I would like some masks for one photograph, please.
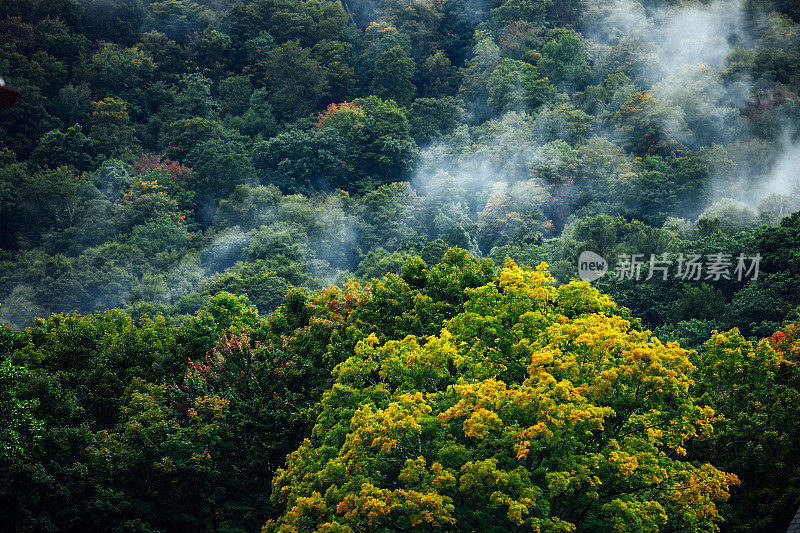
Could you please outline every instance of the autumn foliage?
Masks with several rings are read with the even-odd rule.
[[[613,531],[711,530],[719,520],[717,504],[726,500],[738,477],[706,463],[686,459],[687,444],[711,436],[716,413],[691,395],[693,366],[686,350],[637,329],[612,301],[580,281],[555,287],[544,265],[532,270],[508,262],[492,283],[469,290],[463,312],[446,322],[439,335],[381,342],[372,334],[357,344],[354,354],[334,369],[335,383],[322,399],[322,412],[311,437],[292,453],[274,480],[273,502],[287,509],[282,517],[265,525],[265,531],[351,531],[455,528],[460,530]]]
[[[338,104],[334,103],[329,104],[325,111],[319,114],[316,123],[317,128],[331,127],[340,128],[344,125],[348,127],[354,127],[358,122],[359,117],[363,117],[364,113],[360,106],[356,103],[346,101]]]
[[[175,183],[186,185],[192,177],[192,169],[182,165],[177,161],[173,161],[160,155],[151,153],[143,153],[137,162],[133,165],[132,170],[134,174],[143,175],[158,169],[165,171]]]

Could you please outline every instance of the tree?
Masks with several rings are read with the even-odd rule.
[[[401,105],[407,105],[412,100],[416,93],[416,88],[412,81],[415,68],[414,62],[400,46],[395,46],[382,54],[375,64],[372,81],[370,89],[373,94],[381,98],[394,100]]]
[[[228,126],[236,129],[243,134],[262,139],[268,139],[280,132],[278,123],[273,113],[273,109],[269,102],[270,97],[268,91],[262,88],[254,91],[249,99],[249,105],[243,115],[236,117],[228,117],[226,123]]]
[[[238,184],[245,183],[253,176],[253,167],[247,149],[243,142],[233,139],[228,140],[209,140],[198,145],[187,154],[186,161],[193,169],[192,185],[201,197],[223,198],[228,196]]]
[[[194,117],[175,121],[169,123],[161,138],[160,143],[164,148],[167,157],[177,160],[183,160],[192,149],[205,142],[221,138],[226,132],[223,126],[215,120],[205,119],[201,117]]]
[[[344,162],[346,148],[341,138],[332,131],[307,131],[290,130],[261,143],[256,144],[253,150],[253,162],[261,181],[278,187],[285,192],[310,194],[313,190],[329,190],[335,188],[349,188],[347,167]]]
[[[503,26],[507,23],[515,21],[524,21],[536,24],[541,24],[544,20],[547,3],[541,0],[506,0],[498,7],[492,10],[492,18],[494,23],[499,26]]]
[[[58,119],[50,114],[46,109],[44,103],[47,99],[43,95],[41,89],[36,85],[20,80],[19,87],[21,94],[20,98],[11,109],[4,109],[0,115],[0,127],[9,134],[3,138],[3,144],[13,146],[17,155],[22,158],[28,157],[36,145],[36,140],[46,132],[62,127]]]
[[[547,101],[553,93],[554,89],[547,79],[540,76],[537,69],[528,63],[507,58],[500,61],[492,72],[487,81],[488,103],[499,111],[522,110],[529,108],[534,109]]]
[[[182,361],[177,353],[173,335],[163,319],[143,319],[138,327],[129,316],[118,309],[87,317],[55,315],[39,320],[24,339],[24,344],[14,357],[30,366],[52,373],[62,386],[76,396],[78,403],[85,411],[82,417],[96,427],[110,428],[118,418],[119,398],[132,377],[148,377],[154,379],[174,379],[181,370]]]
[[[68,84],[59,91],[56,106],[56,114],[67,127],[79,124],[85,126],[89,124],[92,110],[92,105],[91,91],[87,83],[76,86]]]
[[[764,227],[753,235],[755,241],[750,249],[756,249],[762,258],[760,262],[760,273],[758,279],[750,279],[746,285],[734,295],[725,312],[726,323],[729,327],[738,326],[747,335],[765,336],[779,329],[784,320],[795,310],[800,303],[795,295],[800,284],[797,267],[800,257],[800,214],[796,213],[781,220],[777,227]],[[742,251],[749,256],[755,253]]]
[[[212,80],[200,74],[195,73],[181,75],[179,80],[181,89],[178,101],[177,115],[182,118],[198,117],[210,120],[214,118],[214,112],[216,109],[216,104],[211,97],[211,88]]]
[[[798,342],[798,325],[793,323],[775,332],[772,336],[757,343],[746,341],[736,328],[724,333],[714,333],[695,357],[697,370],[697,394],[703,394],[722,419],[716,425],[713,438],[690,449],[690,455],[700,460],[709,460],[723,468],[736,472],[742,482],[742,487],[733,492],[731,500],[722,507],[726,520],[726,529],[733,532],[782,530],[794,516],[800,488],[796,480],[800,470],[798,432],[796,428],[800,406],[800,377],[797,366]]]
[[[574,91],[582,89],[587,81],[590,69],[589,59],[590,57],[585,44],[580,35],[571,30],[560,28],[550,31],[546,37],[546,42],[542,48],[542,56],[541,65],[543,73],[562,90]]]
[[[192,175],[192,169],[182,165],[178,162],[163,158],[157,154],[147,153],[143,153],[138,161],[133,166],[131,171],[135,174],[145,174],[159,170],[166,172],[172,182],[181,186],[185,186],[190,182]]]
[[[369,190],[378,184],[388,183],[405,179],[409,176],[415,162],[417,148],[410,134],[410,128],[405,109],[392,100],[383,100],[373,95],[366,98],[357,99],[351,104],[331,105],[320,117],[316,125],[323,131],[329,129],[337,131],[346,143],[347,148],[346,163],[360,179],[351,186],[355,189],[363,191]]]
[[[614,120],[625,147],[638,155],[650,154],[654,155],[665,154],[677,144],[666,132],[664,126],[672,115],[671,111],[667,105],[656,98],[650,91],[640,91],[630,95],[614,116]]]
[[[734,233],[748,229],[753,229],[757,221],[757,215],[755,211],[745,203],[736,201],[729,198],[724,198],[715,202],[704,211],[700,215],[698,219],[698,230],[702,231],[703,223],[714,222],[717,229],[728,233]]]
[[[18,230],[17,238],[21,240],[20,245],[35,242],[47,231],[55,226],[71,226],[77,215],[76,195],[83,177],[76,174],[75,170],[65,167],[51,169],[42,169],[32,174],[23,171],[15,165],[11,165],[5,172],[0,173],[0,182],[10,189],[4,203],[5,214],[11,218],[10,228]]]
[[[324,68],[314,59],[310,55],[310,50],[301,46],[297,41],[289,41],[270,51],[265,65],[270,75],[269,83],[270,95],[270,100],[277,119],[285,121],[291,121],[308,115],[317,109],[327,90],[327,84]]]
[[[10,436],[21,449],[11,448],[12,455],[4,455],[0,468],[0,518],[6,529],[29,530],[58,530],[74,526],[92,528],[83,509],[94,502],[94,480],[87,474],[85,449],[91,440],[91,432],[81,419],[83,411],[77,404],[74,393],[60,386],[56,377],[39,369],[32,371],[21,364],[12,361],[9,350],[0,363],[0,388],[3,399],[3,445],[9,444],[5,438]],[[4,453],[10,449],[3,446]]]
[[[83,134],[82,128],[78,123],[63,132],[56,130],[46,133],[39,141],[31,156],[32,160],[44,166],[54,169],[62,165],[69,165],[80,171],[92,170],[94,166],[95,141]]]
[[[210,296],[223,292],[246,296],[264,313],[273,312],[283,301],[284,297],[292,286],[286,279],[278,275],[269,261],[259,260],[239,265],[207,284],[204,289],[204,293]]]
[[[610,300],[580,282],[554,288],[544,267],[528,271],[509,262],[494,282],[469,291],[465,311],[447,323],[440,335],[381,343],[375,334],[365,338],[335,371],[336,382],[322,400],[322,413],[312,436],[290,455],[275,477],[272,501],[286,509],[280,520],[267,522],[266,531],[288,528],[348,531],[367,527],[403,530],[412,527],[480,528],[492,523],[497,529],[536,528],[551,531],[593,531],[610,528],[643,531],[682,527],[698,529],[712,527],[720,520],[715,503],[725,501],[738,478],[707,463],[697,465],[685,459],[685,445],[711,433],[714,413],[690,394],[693,368],[686,351],[631,328]]]
[[[351,65],[352,61],[353,47],[350,43],[334,40],[322,40],[315,45],[312,50],[312,55],[326,71],[327,93],[327,100],[336,102],[346,100],[351,93],[354,82],[354,70]]]
[[[491,251],[494,246],[516,243],[529,243],[537,240],[553,226],[552,221],[546,220],[542,209],[548,198],[548,194],[538,182],[533,180],[516,182],[511,188],[501,182],[497,184],[477,218],[479,233],[478,241],[481,250]]]
[[[92,121],[90,135],[102,153],[112,155],[122,154],[135,148],[135,137],[128,110],[127,103],[121,99],[108,97],[93,103]]]
[[[109,42],[115,42],[131,47],[139,38],[147,14],[142,0],[90,0],[83,3],[86,7],[82,22],[86,33],[92,40],[97,39]]]
[[[421,93],[428,97],[435,98],[439,98],[452,96],[455,82],[455,75],[452,63],[448,57],[441,49],[425,58],[423,66],[423,80],[419,88]]]
[[[679,531],[777,530],[798,496],[793,326],[800,297],[800,186],[792,183],[800,128],[797,0],[742,0],[744,39],[718,2],[565,0],[0,0],[0,76],[22,92],[14,107],[0,109],[0,297],[5,327],[0,333],[0,531],[250,531],[272,518],[303,531],[299,509],[311,503],[351,530],[434,529],[510,531],[528,529]],[[619,305],[617,309],[580,283],[560,288],[542,273],[502,266],[506,256],[532,266],[546,261],[558,281],[573,279],[583,250],[598,251],[619,272],[620,254],[643,254],[640,280],[608,274],[592,283]],[[731,37],[701,51],[711,64],[676,66],[668,47],[689,19],[710,35]],[[679,255],[701,254],[704,274],[730,257],[729,279],[680,280]],[[303,477],[269,501],[274,473],[307,436],[309,455],[289,463]],[[393,449],[380,451],[386,421],[408,423]],[[671,263],[667,278],[647,274],[649,256]],[[732,481],[719,470],[743,477],[729,504],[719,501]],[[698,351],[690,355],[642,331]],[[541,422],[553,435],[523,434]],[[661,378],[671,391],[647,388]],[[761,347],[748,339],[776,335]],[[524,409],[502,402],[522,397]]]
[[[787,0],[778,0],[776,3],[776,8],[790,17],[796,22],[800,19],[800,8],[795,4]]]
[[[0,457],[4,463],[17,461],[32,453],[41,438],[41,433],[44,428],[42,422],[36,418],[34,411],[39,403],[34,399],[23,399],[19,397],[19,391],[24,380],[28,379],[30,375],[28,369],[13,364],[7,355],[8,351],[4,350],[0,364],[0,413],[2,413],[2,422],[0,432]]]
[[[442,12],[445,2],[441,0],[425,3],[417,3],[404,0],[382,0],[376,4],[382,16],[381,21],[395,28],[401,33],[408,36],[411,43],[412,56],[418,60],[424,56],[430,54],[435,48],[435,43],[441,39],[441,33],[440,26],[442,18]]]
[[[146,102],[145,89],[152,80],[156,69],[153,59],[142,50],[136,47],[130,48],[124,48],[112,43],[102,43],[101,47],[94,55],[89,66],[95,85],[103,91],[102,95],[122,99],[136,107],[138,113]]]
[[[462,112],[456,99],[451,97],[444,98],[416,98],[408,109],[408,117],[410,128],[410,133],[418,145],[423,145],[431,141],[451,133],[458,126],[460,116]]]
[[[248,77],[244,76],[231,76],[222,80],[219,86],[219,96],[221,112],[224,115],[241,115],[247,110],[253,90],[253,87]]]
[[[280,200],[282,192],[274,185],[253,187],[246,184],[236,185],[229,198],[220,200],[219,207],[216,213],[215,226],[220,229],[238,227],[244,230],[260,227],[274,221],[275,215],[274,211]]]
[[[255,333],[259,328],[260,322],[257,310],[246,296],[234,295],[230,293],[222,292],[207,299],[202,309],[195,315],[182,323],[177,333],[177,338],[184,343],[182,347],[187,357],[198,359],[203,357],[213,349],[219,336],[224,332],[231,334],[245,334],[249,336],[259,338]]]
[[[178,77],[184,67],[183,63],[186,59],[186,54],[184,49],[180,45],[163,33],[156,31],[151,31],[142,34],[137,47],[152,58],[155,63],[156,69],[156,74],[160,79],[172,81]]]
[[[335,39],[340,33],[347,23],[347,14],[340,3],[325,1],[313,0],[297,4],[270,0],[255,1],[249,5],[250,25],[251,36],[263,28],[269,28],[270,32],[277,42],[282,43],[292,41],[298,41],[303,47],[311,47],[320,40]]]
[[[193,34],[189,39],[189,52],[197,66],[208,71],[213,78],[217,79],[229,71],[233,57],[233,50],[231,40],[229,36],[217,30],[207,30],[200,34]]]
[[[312,389],[298,386],[304,376],[287,368],[303,369],[301,362],[273,344],[264,347],[244,334],[222,334],[210,353],[188,362],[182,381],[167,387],[134,380],[126,390],[120,423],[114,431],[99,434],[95,445],[89,448],[92,468],[110,477],[111,486],[124,491],[125,499],[149,510],[141,519],[152,528],[217,528],[253,529],[265,511],[269,516],[268,482],[275,467],[281,461],[286,447],[299,441],[298,435],[304,428],[295,410],[305,403],[302,393],[294,393],[292,389],[306,391]],[[104,517],[105,521],[123,521],[138,518],[122,505]],[[198,502],[202,502],[203,511],[193,511]]]
[[[541,54],[538,50],[541,46],[540,39],[541,27],[528,21],[517,20],[508,23],[504,25],[498,37],[498,44],[501,50],[503,56],[511,59],[527,61],[534,65],[541,58]]]
[[[45,18],[35,25],[35,30],[38,47],[58,59],[66,62],[71,66],[85,61],[90,49],[90,43],[84,35],[72,32],[63,19],[57,19]]]
[[[68,26],[74,29],[79,28],[83,9],[80,3],[75,0],[44,0],[36,3],[33,15],[39,20],[49,18],[63,21]]]
[[[358,212],[361,232],[358,241],[363,254],[379,245],[389,251],[393,251],[400,248],[404,240],[411,238],[416,234],[414,221],[418,214],[420,199],[408,183],[395,183],[381,186],[367,193],[360,199]]]
[[[462,73],[462,82],[459,90],[459,94],[466,108],[476,114],[475,118],[479,120],[487,118],[485,106],[488,98],[487,87],[488,78],[495,66],[500,60],[500,49],[494,41],[489,33],[482,30],[477,30],[473,39],[472,56]]]
[[[198,4],[189,0],[165,0],[157,2],[153,2],[150,6],[150,15],[152,28],[167,35],[171,39],[179,43],[185,43],[187,36],[196,31],[202,31],[209,22],[206,11]]]

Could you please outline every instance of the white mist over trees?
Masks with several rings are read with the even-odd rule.
[[[784,529],[800,503],[800,210],[800,10],[788,0],[0,0],[0,75],[22,95],[0,117],[0,531],[406,531],[410,529],[476,531],[772,532]],[[581,255],[606,268],[588,284],[577,280]]]

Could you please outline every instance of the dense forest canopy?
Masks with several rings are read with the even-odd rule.
[[[384,531],[416,529],[523,531],[777,531],[785,528],[800,503],[800,32],[800,7],[791,0],[0,0],[0,76],[21,93],[0,116],[0,531]],[[586,251],[593,260],[591,284],[581,275]]]

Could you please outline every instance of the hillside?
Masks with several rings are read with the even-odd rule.
[[[0,116],[0,531],[388,531],[416,529],[524,531],[781,531],[800,505],[798,340],[800,289],[800,8],[791,0],[1,0],[0,5],[0,77],[20,95]]]

